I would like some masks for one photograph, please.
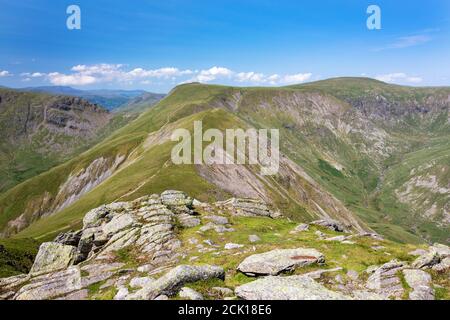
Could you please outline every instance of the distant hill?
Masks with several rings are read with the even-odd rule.
[[[41,87],[30,87],[18,89],[22,91],[42,93],[46,93],[56,95],[64,95],[80,97],[92,103],[97,104],[111,111],[125,105],[129,105],[133,100],[142,96],[148,97],[154,95],[156,99],[152,99],[156,102],[159,101],[156,97],[162,96],[163,98],[164,95],[149,93],[142,90],[112,90],[108,89],[90,90],[81,90],[66,86],[43,86]]]
[[[68,159],[91,146],[102,139],[110,132],[131,120],[123,115],[116,115],[101,107],[79,97],[19,91],[11,89],[0,88],[0,193]]]

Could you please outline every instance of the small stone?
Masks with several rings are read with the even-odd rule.
[[[359,277],[359,275],[357,271],[353,270],[349,270],[347,273],[347,275],[351,280],[356,281]]]
[[[255,235],[249,235],[249,242],[253,243],[261,241],[261,238],[259,236]]]
[[[203,296],[198,292],[192,289],[187,287],[184,287],[180,290],[179,295],[182,299],[183,298],[190,300],[204,300]]]
[[[120,287],[117,293],[114,298],[114,300],[125,300],[129,293],[128,289],[125,287]]]
[[[231,250],[238,249],[244,247],[244,245],[232,243],[227,243],[226,245],[225,243],[224,249],[227,250]]]
[[[309,231],[309,226],[310,225],[302,223],[304,224],[300,224],[297,226],[291,231],[290,230],[290,234],[294,234],[307,231],[308,229]]]
[[[221,296],[225,297],[229,296],[233,296],[234,295],[234,291],[228,288],[222,287],[214,287],[210,289],[220,294]]]
[[[208,216],[205,216],[204,219],[208,220],[215,224],[220,225],[225,225],[229,224],[229,222],[227,218],[222,216],[212,215]]]

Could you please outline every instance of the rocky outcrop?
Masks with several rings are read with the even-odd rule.
[[[318,283],[308,276],[300,276],[276,277],[270,276],[268,277],[262,278],[236,288],[235,292],[238,297],[245,300],[349,300],[351,298],[342,294],[329,290],[322,285]]]
[[[384,251],[369,251],[382,259],[392,245],[373,234],[343,234],[334,237],[336,229],[331,222],[332,231],[325,230],[319,231],[301,225],[292,233],[295,224],[287,220],[276,220],[266,219],[266,215],[243,220],[255,222],[256,228],[235,224],[241,219],[234,217],[235,211],[229,212],[223,207],[193,201],[183,192],[169,191],[159,195],[150,195],[128,202],[120,202],[103,205],[90,211],[84,216],[82,229],[63,233],[57,236],[54,241],[42,244],[30,273],[0,280],[0,299],[36,300],[45,299],[70,300],[104,298],[119,300],[163,300],[178,298],[194,300],[207,299],[325,299],[378,299],[404,298],[424,300],[434,298],[432,278],[425,271],[395,260],[380,266],[371,266],[366,272],[369,276],[348,268],[344,261],[349,257],[342,255],[341,265],[336,256],[329,260],[333,268],[324,268],[325,256],[317,250],[312,248],[301,248],[284,249],[288,242],[310,243],[312,247],[327,250],[347,243],[352,239],[354,247],[379,245]],[[423,268],[435,268],[448,266],[448,247],[435,244],[422,255],[427,257],[430,251],[439,258],[439,263],[425,263]],[[188,216],[197,219],[205,225],[192,229],[180,221]],[[198,292],[192,289],[191,283],[211,280],[218,287],[206,288],[201,284]],[[252,282],[236,287],[235,283],[242,279],[253,280],[245,277],[261,277]],[[310,266],[303,275],[287,276],[283,274],[294,271],[301,272],[303,266]],[[219,265],[204,265],[205,259],[215,260],[211,264],[227,263],[227,272]],[[271,250],[277,237],[284,248]],[[227,262],[241,261],[239,265],[230,267]],[[235,278],[236,270],[244,273]],[[433,272],[433,277],[437,276],[439,282],[439,272]],[[320,233],[319,239],[314,235],[315,231]]]
[[[298,249],[280,249],[260,254],[252,255],[248,257],[236,268],[241,272],[251,276],[262,275],[277,275],[283,272],[292,271],[297,268],[313,264],[323,264],[325,261],[324,257],[321,253],[314,249],[296,248]]]
[[[216,202],[215,205],[220,208],[224,208],[232,214],[238,216],[246,216],[255,217],[259,216],[276,218],[281,215],[277,212],[273,212],[264,201],[260,200],[252,199],[237,198],[233,198],[226,201],[220,202]]]

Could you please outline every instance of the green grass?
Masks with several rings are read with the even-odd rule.
[[[14,239],[0,239],[0,278],[8,277],[29,272],[33,263],[35,257],[38,251],[39,244],[40,243],[32,239],[22,239],[18,240]]]

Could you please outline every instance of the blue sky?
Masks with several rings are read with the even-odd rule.
[[[50,85],[68,85],[79,88],[107,88],[142,89],[158,92],[166,92],[179,83],[194,81],[240,85],[283,85],[340,76],[367,76],[395,83],[411,85],[450,85],[450,0],[409,1],[319,0],[313,1],[225,0],[138,0],[128,1],[106,0],[0,0],[0,85],[15,87]],[[66,26],[66,8],[73,3],[81,8],[81,30],[68,30]],[[366,8],[374,3],[381,8],[382,30],[368,30]]]

